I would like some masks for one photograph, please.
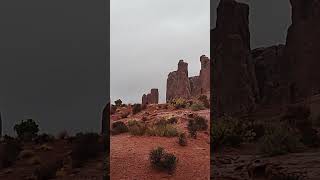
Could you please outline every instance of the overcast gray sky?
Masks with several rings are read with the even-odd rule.
[[[190,75],[197,75],[200,68],[199,57],[204,54],[209,56],[210,20],[211,22],[211,27],[215,27],[216,15],[216,10],[219,0],[178,0],[111,0],[111,91],[111,101],[119,98],[127,102],[140,102],[142,94],[147,92],[152,88],[159,88],[161,102],[165,102],[166,79],[169,72],[176,70],[178,60],[183,59],[189,63],[189,69]],[[290,5],[289,0],[285,0],[281,1],[277,0],[260,1],[238,0],[250,4],[250,16],[251,48],[274,45],[285,42],[287,31],[290,24]],[[210,17],[210,5],[211,7],[211,20]]]
[[[106,103],[108,95],[107,65],[106,58],[109,47],[107,37],[108,31],[105,14],[107,13],[104,0],[56,0],[52,1],[34,0],[16,0],[14,1],[0,1],[0,81],[1,85],[0,92],[0,111],[2,115],[4,133],[13,133],[14,124],[24,119],[32,118],[39,124],[41,132],[56,133],[65,130],[69,132],[90,131],[100,132],[101,113]]]
[[[151,88],[159,88],[160,97],[160,101],[165,102],[166,81],[168,73],[177,69],[177,62],[182,59],[189,63],[189,75],[198,75],[200,68],[200,56],[205,54],[209,57],[210,21],[210,0],[111,0],[111,47],[110,51],[111,55],[111,100],[114,101],[117,97],[126,102],[132,103],[141,102],[141,98],[143,94],[149,92]]]

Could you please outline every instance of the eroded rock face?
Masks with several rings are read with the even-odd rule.
[[[248,16],[249,14],[249,9],[248,5],[231,0],[221,0],[217,12],[217,21],[216,28],[211,31],[211,46],[212,58],[211,68],[213,72],[212,77],[213,88],[212,93],[213,97],[213,116],[218,117],[226,114],[231,115],[242,113],[247,113],[253,111],[256,107],[256,103],[259,99],[259,93],[255,74],[253,61],[251,57],[250,48],[250,37]]]
[[[207,95],[208,97],[210,94],[210,59],[204,55],[200,56],[201,68],[199,75],[198,76],[188,77],[188,64],[180,60],[178,64],[178,70],[173,72],[169,73],[167,81],[167,89],[166,98],[167,102],[169,102],[174,99],[176,98],[180,98],[189,99],[195,97],[197,97],[203,94]]]
[[[159,100],[159,94],[158,89],[154,89],[156,88],[150,90],[152,91],[146,95],[145,93],[142,97],[142,105],[154,104],[158,104]]]
[[[255,67],[255,72],[259,91],[260,99],[259,104],[263,105],[286,104],[290,101],[289,93],[287,83],[284,83],[284,79],[283,79],[286,75],[287,71],[283,70],[281,66],[284,60],[283,55],[284,50],[285,46],[283,45],[276,45],[278,46],[273,46],[265,48],[260,48],[252,50],[251,52]]]
[[[320,0],[290,0],[292,7],[292,24],[288,31],[287,40],[284,54],[285,56],[286,64],[289,65],[290,70],[287,78],[290,88],[292,99],[292,101],[298,101],[305,98],[320,92],[320,73],[319,69],[320,63],[319,59],[320,57],[320,22]]]
[[[191,97],[191,89],[188,74],[188,64],[182,60],[180,60],[178,64],[178,70],[173,72],[169,73],[167,80],[167,86],[166,97],[166,101],[168,102],[175,98],[179,97],[183,98],[188,99]]]

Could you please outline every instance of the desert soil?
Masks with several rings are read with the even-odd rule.
[[[183,147],[177,143],[177,137],[167,138],[169,137],[153,137],[145,135],[146,136],[133,136],[127,133],[111,136],[110,172],[110,177],[114,180],[152,180],[167,179],[184,180],[188,179],[199,180],[205,180],[210,179],[210,142],[209,131],[210,130],[198,133],[197,139],[193,139],[188,136],[188,145]],[[150,119],[147,121],[152,121],[162,116],[174,116],[178,118],[177,128],[181,131],[187,132],[187,119],[188,114],[197,114],[204,117],[209,121],[210,110],[203,110],[194,112],[187,109],[181,110],[163,109],[159,109],[155,107],[151,107],[144,111],[138,114],[124,119],[119,119],[112,117],[113,121],[122,121],[126,122],[129,119],[140,119],[146,115]],[[176,170],[174,174],[170,175],[166,172],[160,171],[152,168],[149,159],[149,155],[150,151],[159,146],[163,147],[167,152],[175,154],[178,159]]]

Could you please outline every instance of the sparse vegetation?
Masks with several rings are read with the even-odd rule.
[[[134,120],[130,120],[128,121],[129,133],[132,135],[140,136],[144,135],[147,129],[147,127],[145,123],[141,121]]]
[[[174,137],[178,135],[178,131],[173,125],[169,124],[166,124],[162,125],[155,125],[152,127],[147,129],[147,134],[151,136],[169,137]]]
[[[40,135],[39,135],[34,138],[34,142],[38,144],[42,144],[50,142],[53,142],[55,140],[54,136],[44,133]]]
[[[196,103],[193,103],[190,107],[192,111],[197,111],[204,110],[205,109],[204,105],[200,102]]]
[[[277,125],[272,125],[266,128],[266,132],[262,139],[261,139],[259,147],[261,152],[265,154],[270,156],[281,155],[283,154],[297,152],[300,146],[301,147],[303,146],[299,140],[299,136],[292,132],[292,130],[288,128],[288,126],[284,124],[279,124]]]
[[[114,122],[112,125],[112,134],[116,135],[117,134],[128,132],[128,128],[125,123],[121,121],[116,121],[118,122]]]
[[[153,167],[158,168],[156,169],[164,170],[168,171],[169,174],[173,173],[176,168],[176,167],[178,160],[174,154],[169,153],[165,152],[164,148],[160,147],[157,148],[152,150],[151,151],[149,157],[151,163]]]
[[[167,122],[170,124],[176,124],[178,121],[176,117],[171,117],[167,119]]]
[[[18,125],[17,123],[14,127],[14,130],[17,134],[20,139],[27,141],[29,141],[36,136],[39,131],[39,127],[34,120],[30,119],[26,120],[27,121],[22,120]]]
[[[202,95],[197,99],[202,102],[205,108],[210,108],[210,103],[206,95]]]
[[[187,101],[185,99],[181,98],[175,98],[177,99],[173,99],[171,102],[171,106],[172,105],[176,108],[174,109],[179,109],[186,108],[188,105]]]
[[[188,145],[187,144],[187,138],[185,133],[180,133],[178,137],[178,141],[179,145],[184,146]]]
[[[196,116],[193,118],[189,119],[188,124],[188,126],[187,127],[191,137],[196,138],[197,136],[197,132],[200,131],[207,130],[208,128],[207,120],[204,118],[200,116]]]

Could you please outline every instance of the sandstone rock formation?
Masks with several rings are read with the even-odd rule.
[[[174,99],[176,98],[180,98],[189,99],[193,97],[196,97],[202,94],[204,94],[208,96],[210,95],[210,59],[204,55],[200,57],[201,67],[200,73],[199,76],[188,77],[188,64],[182,60],[179,61],[178,66],[178,70],[173,72],[169,73],[167,81],[167,87],[166,98],[167,102],[169,102]]]
[[[320,16],[320,4],[319,0],[290,0],[292,7],[292,24],[289,29],[288,32],[285,50],[284,51],[285,60],[287,65],[289,65],[289,74],[287,80],[290,86],[291,97],[293,98],[292,101],[298,101],[305,98],[309,97],[320,92],[320,73],[319,69],[320,63],[319,59],[320,57],[320,22],[319,24]]]
[[[142,105],[153,104],[158,104],[159,100],[159,94],[158,89],[154,89],[156,88],[150,90],[152,91],[146,95],[145,93],[142,97]]]
[[[226,114],[231,115],[239,113],[246,113],[250,112],[256,108],[256,103],[259,99],[259,93],[254,69],[254,65],[250,51],[250,37],[248,16],[249,14],[249,9],[248,5],[231,0],[221,0],[217,12],[217,17],[216,28],[211,31],[211,44],[212,64],[211,62],[213,88],[212,93],[214,111],[213,109],[213,116],[216,117]]]
[[[276,45],[278,46],[273,46],[265,48],[261,48],[255,49],[251,51],[252,57],[254,61],[256,78],[257,80],[260,97],[259,104],[263,105],[286,104],[288,103],[290,98],[287,83],[284,83],[284,78],[286,75],[287,71],[283,70],[283,54],[285,46],[283,45]]]
[[[167,84],[166,97],[167,102],[168,102],[173,99],[179,97],[187,99],[191,97],[191,89],[189,81],[188,72],[188,64],[182,60],[180,60],[178,64],[178,70],[173,72],[169,73],[167,80]]]

